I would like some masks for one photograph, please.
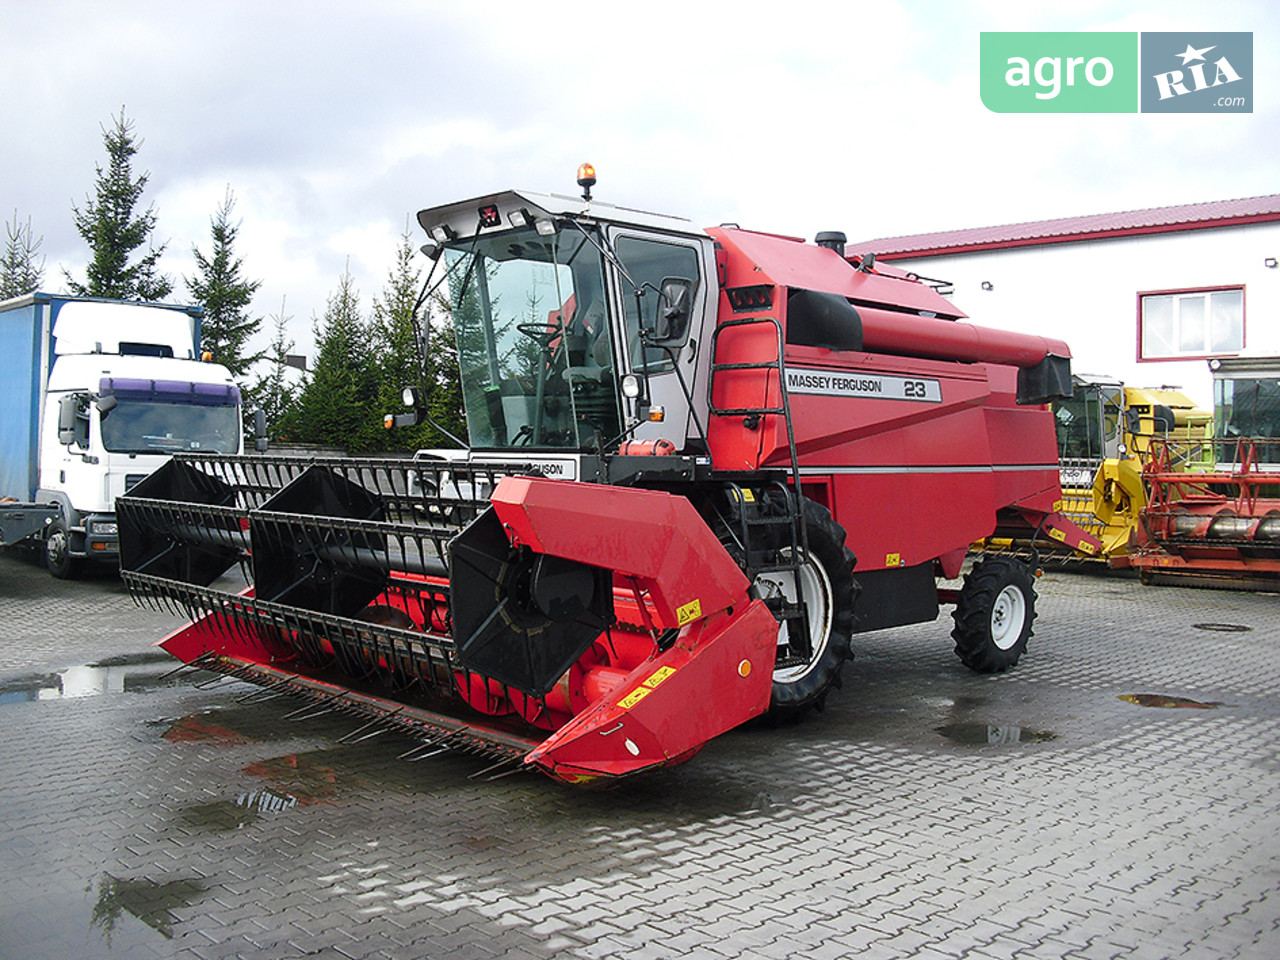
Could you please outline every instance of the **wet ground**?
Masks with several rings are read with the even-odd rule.
[[[200,675],[166,676],[171,665],[150,645],[179,622],[136,607],[110,575],[64,584],[14,553],[0,553],[0,958],[443,957],[838,958],[1275,958],[1280,952],[1280,601],[1274,595],[1142,586],[1135,581],[1052,574],[1039,581],[1040,615],[1029,655],[1007,676],[970,675],[950,653],[949,620],[857,638],[857,657],[825,713],[796,726],[740,730],[715,741],[690,763],[605,793],[582,793],[530,774],[479,783],[482,761],[447,755],[412,764],[396,758],[408,745],[389,737],[340,746],[354,723],[321,718],[291,722],[281,701],[243,702],[253,689]]]

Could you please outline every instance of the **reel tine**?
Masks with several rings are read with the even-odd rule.
[[[295,710],[283,716],[282,719],[300,721],[317,717],[333,712],[337,708],[337,703],[345,694],[342,690],[321,700],[310,702]]]
[[[521,773],[528,772],[530,768],[525,764],[514,761],[509,761],[515,764],[512,768],[489,777],[485,778],[485,782],[493,782],[514,775]]]
[[[485,775],[517,762],[509,757],[503,757],[503,758],[479,771],[469,775],[468,779],[473,780],[484,778]],[[498,779],[498,775],[486,778],[488,780]],[[517,771],[513,770],[507,773],[512,773]]]
[[[386,732],[393,727],[392,720],[403,711],[402,707],[384,715],[375,717],[346,735],[338,739],[336,743],[347,744],[358,743]],[[373,732],[360,736],[356,736],[372,727],[377,727]]]

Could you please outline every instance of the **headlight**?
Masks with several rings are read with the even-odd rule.
[[[101,536],[118,536],[118,524],[114,521],[91,521],[89,524],[89,532],[94,535]]]
[[[621,389],[624,396],[630,399],[636,399],[642,396],[642,385],[641,378],[634,374],[626,374],[621,381]]]

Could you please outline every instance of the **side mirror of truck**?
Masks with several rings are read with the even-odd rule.
[[[82,446],[87,438],[87,426],[87,421],[82,412],[82,396],[75,394],[69,394],[62,397],[59,402],[58,438],[60,443],[69,446],[79,442]]]
[[[255,441],[255,450],[260,453],[268,451],[267,427],[265,412],[260,406],[253,411],[253,429]]]
[[[660,300],[655,321],[654,340],[659,343],[669,343],[681,340],[686,332],[689,320],[693,287],[692,283],[688,278],[670,277],[662,280]]]

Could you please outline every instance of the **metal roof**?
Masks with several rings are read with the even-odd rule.
[[[883,259],[903,259],[1122,237],[1280,221],[1280,193],[1257,197],[1189,204],[939,232],[874,239],[848,244],[847,254],[874,253]]]

